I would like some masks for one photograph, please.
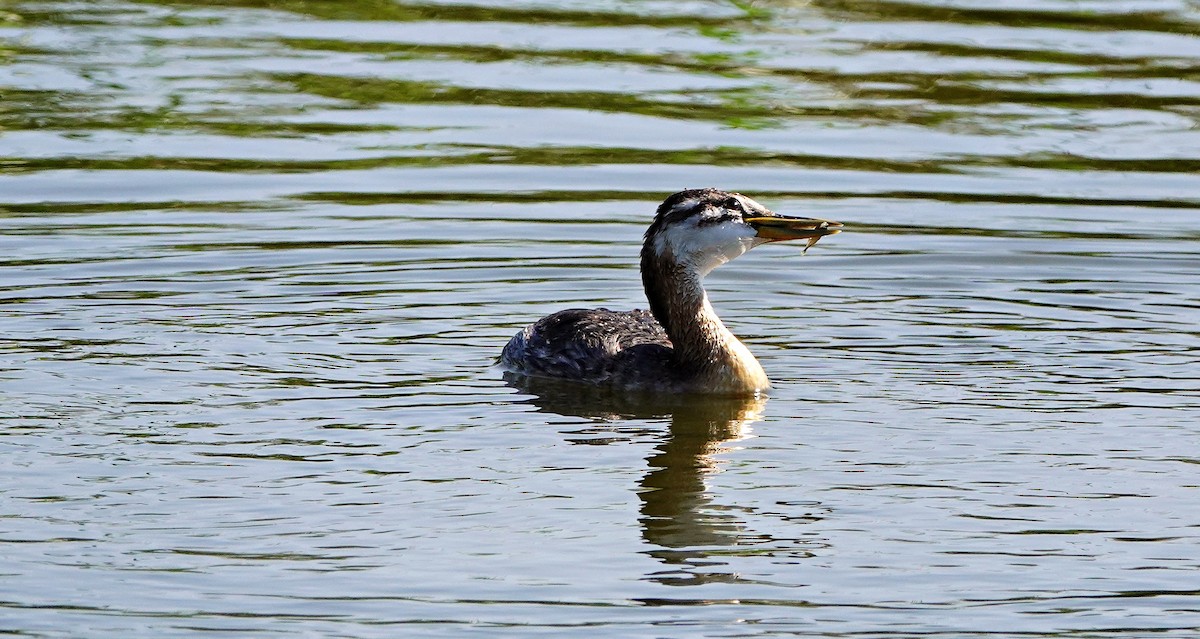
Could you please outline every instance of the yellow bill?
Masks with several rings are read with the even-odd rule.
[[[791,217],[781,215],[748,217],[744,220],[755,229],[757,236],[769,242],[802,239],[807,239],[805,251],[816,243],[820,238],[841,232],[843,225],[838,222],[816,218]]]

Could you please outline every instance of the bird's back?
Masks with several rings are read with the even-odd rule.
[[[528,326],[512,338],[502,352],[500,363],[511,371],[526,375],[576,380],[594,383],[641,384],[630,378],[661,375],[670,367],[671,343],[663,328],[647,310],[618,312],[601,309],[570,309],[551,314]]]

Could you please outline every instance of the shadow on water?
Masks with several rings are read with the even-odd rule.
[[[91,170],[179,170],[256,173],[500,165],[535,167],[662,164],[843,170],[923,174],[962,173],[981,167],[1192,174],[1198,166],[1193,154],[1107,153],[1043,144],[955,146],[953,152],[900,156],[784,147],[750,135],[755,130],[782,130],[812,122],[924,128],[945,133],[1016,137],[1029,130],[1074,130],[1081,122],[1157,114],[1157,120],[1189,127],[1200,100],[1189,87],[1198,72],[1193,58],[1173,49],[1177,34],[1192,34],[1197,25],[1180,12],[1137,9],[1073,10],[1053,3],[1043,8],[992,9],[913,2],[813,2],[800,9],[785,2],[736,3],[714,15],[615,8],[586,10],[535,6],[488,7],[473,4],[235,0],[205,3],[168,3],[145,0],[138,5],[171,7],[170,17],[140,19],[202,24],[207,14],[189,14],[187,7],[263,9],[326,20],[359,21],[378,26],[352,39],[335,30],[323,35],[285,29],[246,42],[218,30],[198,29],[177,40],[143,39],[135,42],[162,56],[178,46],[189,60],[248,48],[246,59],[215,80],[238,87],[218,103],[203,93],[164,80],[157,90],[170,98],[145,100],[124,64],[109,64],[6,43],[10,55],[72,68],[87,83],[102,68],[110,80],[93,86],[5,87],[0,106],[0,128],[15,130],[165,132],[220,136],[227,140],[321,139],[321,151],[231,157],[147,147],[126,153],[55,153],[0,159],[6,171]],[[451,136],[444,120],[395,110],[404,107],[502,109],[479,116],[489,120],[536,112],[585,112],[594,116],[638,116],[682,125],[669,144],[641,146],[608,142],[513,144],[511,135],[483,127]],[[793,58],[763,35],[766,23],[785,33],[800,24],[885,24],[911,20],[920,30],[839,35],[844,51],[834,58]],[[1055,47],[1050,33],[1035,33],[1027,39],[979,41],[988,26],[1015,25],[1060,31],[1063,38],[1107,29],[1173,37],[1136,48]],[[101,10],[64,13],[31,8],[20,12],[21,24],[87,24],[115,19]],[[747,132],[733,144],[693,143],[691,135],[706,123]],[[472,33],[473,23],[548,30],[545,40]],[[562,32],[583,35],[593,27],[643,29],[621,41],[568,38]],[[596,73],[596,83],[560,82],[557,72]],[[457,26],[432,39],[410,28],[420,24]],[[303,61],[322,54],[353,62],[316,67]],[[1163,198],[1170,208],[1195,207],[1194,197]],[[606,72],[630,75],[630,85],[609,86]],[[953,194],[966,201],[995,201],[990,193]],[[920,191],[879,194],[884,197],[939,197]],[[898,60],[892,67],[866,63],[879,55]],[[362,149],[360,134],[386,142]],[[346,119],[346,113],[374,111],[377,117]],[[679,85],[657,82],[662,73],[683,80]],[[664,39],[660,47],[641,47],[646,37]],[[358,152],[332,155],[327,150],[342,146]],[[1049,204],[1098,203],[1077,199]]]
[[[763,419],[767,401],[765,397],[744,398],[728,397],[636,395],[558,380],[526,377],[505,373],[507,384],[533,396],[525,401],[542,411],[567,416],[601,419],[608,423],[604,428],[588,429],[589,437],[579,443],[601,444],[615,441],[610,435],[620,422],[628,420],[668,419],[668,431],[651,431],[658,442],[647,460],[648,470],[638,484],[637,491],[641,504],[639,521],[644,540],[655,548],[647,553],[665,565],[663,570],[648,575],[648,579],[667,585],[694,585],[741,581],[740,576],[719,569],[727,563],[719,557],[737,552],[734,548],[759,543],[762,537],[749,531],[745,519],[714,502],[706,481],[723,467],[718,456],[735,449],[735,443],[750,436],[752,424]]]
[[[731,19],[727,17],[710,17],[693,14],[673,14],[651,15],[614,10],[592,9],[569,9],[552,7],[491,6],[469,4],[408,2],[400,3],[389,0],[373,0],[353,2],[328,2],[324,0],[206,0],[205,4],[215,6],[264,9],[301,14],[324,20],[382,21],[399,22],[444,21],[495,23],[509,22],[532,23],[552,21],[583,26],[601,26],[605,27],[651,23],[657,26],[700,25],[726,24]],[[161,0],[142,0],[148,4],[162,4]]]
[[[1002,4],[984,4],[972,7],[967,3],[927,3],[908,0],[875,0],[871,2],[860,2],[848,0],[816,0],[811,4],[832,16],[859,21],[907,21],[948,22],[962,24],[1006,25],[1090,31],[1094,30],[1111,31],[1121,30],[1194,34],[1195,25],[1170,11],[1158,9],[1135,3],[1114,3],[1104,12],[1091,7],[1066,6],[1051,4],[1042,8],[1035,5],[1007,7]]]

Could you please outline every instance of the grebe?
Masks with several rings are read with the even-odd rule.
[[[670,196],[661,204],[645,236],[641,254],[641,274],[650,309],[616,312],[605,309],[570,309],[551,314],[521,330],[506,345],[498,362],[510,371],[523,375],[567,379],[624,389],[656,392],[757,395],[770,388],[766,373],[747,347],[724,326],[709,302],[701,280],[711,270],[766,242],[807,238],[808,248],[823,236],[838,233],[842,225],[829,220],[781,216],[744,195],[708,188],[685,190]]]

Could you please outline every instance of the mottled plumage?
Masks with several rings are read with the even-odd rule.
[[[619,312],[600,309],[569,309],[554,313],[527,327],[511,339],[504,349],[502,360],[512,371],[530,375],[581,380],[602,383],[624,379],[632,373],[647,369],[646,362],[655,361],[665,365],[669,363],[672,351],[670,339],[661,324],[646,310],[638,310]]]
[[[709,303],[701,281],[709,271],[764,242],[804,238],[810,241],[837,232],[841,224],[816,219],[779,216],[747,197],[714,189],[694,189],[677,193],[664,200],[645,236],[641,256],[642,277],[651,310],[616,312],[605,309],[570,309],[549,315],[522,330],[507,343],[499,362],[514,373],[656,392],[752,395],[765,391],[770,385],[760,365],[746,347],[724,326]]]

